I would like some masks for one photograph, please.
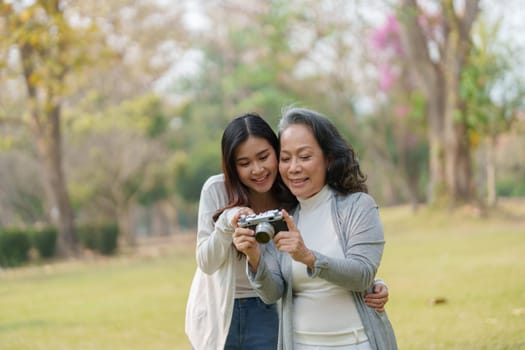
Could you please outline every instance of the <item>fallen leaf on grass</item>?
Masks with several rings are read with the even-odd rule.
[[[444,304],[448,302],[448,300],[444,297],[435,297],[431,299],[430,300],[430,304],[433,305]]]

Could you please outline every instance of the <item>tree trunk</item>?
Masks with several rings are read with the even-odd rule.
[[[130,218],[130,211],[129,204],[123,203],[117,203],[116,208],[117,214],[117,218],[119,230],[119,237],[118,241],[120,247],[129,247],[131,248],[136,246],[136,241],[134,233],[131,229]]]
[[[429,178],[427,200],[429,204],[435,204],[442,201],[444,196],[446,196],[445,185],[445,180],[444,157],[445,153],[443,141],[443,98],[441,86],[443,85],[443,81],[439,75],[435,75],[436,84],[433,90],[433,97],[427,98],[427,113],[428,129],[429,151]]]
[[[475,201],[477,197],[473,180],[473,176],[470,141],[464,123],[462,123],[456,126],[456,134],[457,146],[455,158],[456,158],[455,177],[455,190],[454,196],[457,203],[469,203]]]
[[[438,59],[432,59],[428,53],[427,40],[418,23],[418,5],[416,0],[402,0],[400,35],[407,58],[414,74],[414,78],[427,100],[428,135],[429,141],[429,182],[428,203],[440,202],[454,205],[458,202],[470,201],[473,197],[471,158],[466,126],[462,119],[456,118],[457,112],[461,110],[461,101],[459,90],[462,70],[471,47],[470,40],[471,27],[478,13],[478,0],[466,1],[462,10],[455,9],[453,0],[442,1],[444,42]]]
[[[491,135],[487,141],[486,160],[486,165],[487,199],[487,203],[488,207],[495,207],[497,203],[496,180],[496,167],[495,154],[496,140],[496,136]]]
[[[30,118],[29,125],[34,138],[39,159],[43,173],[43,184],[46,191],[50,218],[52,223],[58,227],[57,249],[58,255],[64,257],[72,257],[78,255],[77,239],[74,227],[74,216],[67,189],[67,184],[62,165],[62,151],[61,128],[60,122],[61,114],[60,100],[53,89],[51,81],[38,87],[31,81],[34,71],[35,51],[30,45],[21,45],[21,54],[24,77],[28,95]]]
[[[416,84],[426,98],[427,104],[428,139],[429,145],[429,179],[427,193],[427,202],[432,205],[441,200],[446,193],[445,188],[443,130],[443,110],[445,97],[444,92],[444,80],[439,66],[433,61],[428,52],[427,41],[418,23],[417,12],[418,3],[414,0],[403,0],[401,7],[400,24],[400,38]]]
[[[447,32],[446,43],[442,59],[442,70],[444,74],[445,82],[446,99],[444,115],[444,126],[445,146],[447,150],[445,154],[446,183],[451,205],[468,203],[475,199],[472,175],[471,152],[470,142],[468,137],[464,104],[460,94],[461,74],[471,49],[471,43],[470,36],[471,28],[478,11],[477,1],[470,1],[459,15],[452,0],[446,0],[444,4],[444,14]]]
[[[38,154],[43,172],[43,184],[46,191],[50,218],[52,223],[58,228],[57,249],[59,256],[66,257],[75,257],[78,253],[78,244],[74,226],[74,216],[69,197],[66,184],[66,180],[62,166],[62,153],[60,123],[60,106],[52,106],[47,115],[40,115],[38,111],[33,110],[30,126],[35,140]],[[32,104],[36,102],[32,99],[30,99]]]
[[[68,193],[66,180],[62,165],[61,107],[65,77],[67,68],[63,61],[64,53],[64,46],[62,29],[63,19],[59,0],[53,0],[42,4],[50,21],[44,29],[22,22],[17,24],[25,26],[29,33],[17,36],[24,81],[27,90],[30,119],[29,124],[35,143],[41,167],[47,197],[50,220],[58,229],[57,250],[60,257],[72,257],[78,255],[77,239],[74,227],[74,216]],[[39,35],[47,30],[55,34],[42,39]],[[33,40],[27,40],[26,35],[30,33]],[[55,40],[48,40],[50,36]]]
[[[449,45],[446,52],[445,62],[443,65],[445,80],[446,101],[444,111],[444,119],[445,175],[445,180],[447,191],[449,195],[447,199],[448,205],[455,206],[459,190],[457,180],[459,160],[461,156],[460,153],[459,124],[457,107],[459,103],[459,99],[458,95],[459,89],[459,63],[455,55],[457,51],[457,40],[454,36],[454,32],[450,34],[448,40]]]

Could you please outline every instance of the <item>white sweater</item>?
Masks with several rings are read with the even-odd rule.
[[[198,266],[189,293],[186,311],[185,331],[192,345],[195,350],[223,349],[226,341],[232,317],[235,292],[235,265],[236,253],[232,246],[232,237],[233,231],[228,221],[226,212],[222,214],[214,225],[212,217],[216,210],[225,206],[227,202],[227,196],[224,185],[224,175],[211,176],[202,187],[199,205],[197,241],[196,253]]]
[[[308,274],[305,265],[292,260],[292,287],[294,291],[293,304],[294,341],[302,344],[332,346],[339,346],[353,344],[367,340],[366,335],[353,299],[349,297],[348,290],[322,278],[311,278]],[[340,244],[331,213],[332,190],[326,185],[319,193],[307,199],[299,199],[300,207],[299,206],[300,218],[296,223],[306,245],[310,249],[331,257],[341,259],[345,258]]]

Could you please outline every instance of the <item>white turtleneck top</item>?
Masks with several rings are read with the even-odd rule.
[[[319,277],[312,278],[307,275],[307,269],[304,264],[294,261],[292,263],[293,279],[292,287],[293,291],[294,315],[294,341],[302,344],[328,346],[347,345],[366,340],[366,335],[364,335],[363,326],[350,291],[329,282]],[[333,190],[326,186],[318,193],[307,199],[299,199],[299,215],[297,226],[307,247],[328,256],[344,259],[344,254],[333,223],[330,204]]]

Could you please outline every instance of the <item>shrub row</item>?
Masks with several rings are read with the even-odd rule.
[[[0,229],[0,266],[7,267],[13,267],[18,266],[25,262],[29,259],[29,252],[33,247],[41,258],[49,258],[54,256],[55,252],[57,232],[55,228],[51,227],[43,228],[12,228]]]
[[[89,224],[77,228],[77,232],[79,241],[84,248],[90,249],[104,255],[112,255],[116,253],[118,238],[118,226],[115,224]]]
[[[40,258],[45,259],[54,257],[56,252],[57,230],[53,227],[47,227],[43,228],[0,228],[0,267],[15,267],[20,265],[29,260],[30,251],[34,248]],[[91,224],[76,228],[80,244],[84,247],[92,250],[104,255],[111,255],[115,254],[117,248],[118,232],[118,226],[114,224]]]

